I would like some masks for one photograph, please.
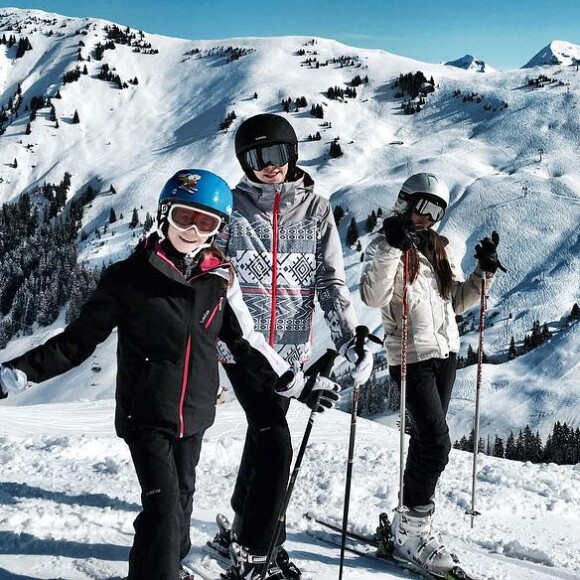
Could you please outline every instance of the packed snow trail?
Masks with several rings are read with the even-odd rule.
[[[139,489],[126,445],[113,434],[113,400],[11,407],[0,404],[0,506],[0,580],[61,579],[72,580],[125,578],[133,532],[132,523],[139,509]],[[463,514],[470,504],[472,455],[453,450],[437,491],[435,523],[449,545],[460,557],[462,566],[476,578],[532,580],[580,578],[580,466],[532,465],[481,456],[478,480],[478,507],[482,513],[471,530],[469,517]],[[320,512],[337,523],[341,522],[350,415],[333,410],[317,416],[288,512],[288,551],[310,577],[324,580],[337,577],[340,550],[311,537],[314,525],[302,516],[308,511]],[[245,434],[245,419],[237,402],[219,405],[216,424],[208,431],[200,462],[191,531],[193,547],[188,559],[194,563],[205,556],[201,547],[216,533],[214,518],[218,511],[231,516],[229,504]],[[380,511],[390,512],[397,504],[398,466],[398,432],[362,418],[358,423],[351,503],[351,528],[366,534],[373,534]],[[389,570],[381,563],[347,553],[344,580],[370,580],[376,578],[410,578],[409,573]],[[293,403],[289,415],[295,449],[299,446],[310,412],[306,407]]]

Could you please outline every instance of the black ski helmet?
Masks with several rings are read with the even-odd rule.
[[[279,115],[268,113],[253,116],[245,120],[239,127],[235,136],[235,153],[242,168],[248,177],[255,181],[256,177],[252,169],[248,167],[244,160],[243,154],[247,151],[259,147],[280,143],[284,143],[288,144],[292,147],[293,153],[289,163],[289,168],[288,175],[292,174],[298,159],[298,138],[291,124],[283,117]]]

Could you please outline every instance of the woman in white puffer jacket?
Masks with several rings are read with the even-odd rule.
[[[390,374],[400,387],[401,380],[401,346],[403,307],[403,255],[408,250],[409,276],[408,301],[407,399],[406,408],[411,420],[411,434],[405,469],[402,494],[406,510],[394,516],[392,527],[395,542],[394,557],[440,575],[457,564],[437,536],[431,533],[431,519],[434,509],[433,496],[437,482],[447,463],[451,445],[446,415],[456,373],[459,334],[455,316],[476,305],[480,301],[482,276],[486,275],[488,288],[500,263],[495,250],[500,237],[495,233],[475,248],[479,266],[465,281],[446,239],[433,229],[434,224],[441,220],[449,202],[449,191],[446,185],[433,174],[419,173],[408,178],[402,186],[393,215],[385,220],[383,227],[365,250],[365,264],[360,284],[361,298],[367,305],[381,309]]]

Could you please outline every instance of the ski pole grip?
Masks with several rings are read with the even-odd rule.
[[[324,355],[323,355],[308,368],[303,372],[307,376],[311,376],[316,377],[316,375],[320,375],[328,378],[331,374],[335,359],[339,353],[333,349],[328,349]]]
[[[368,327],[363,325],[356,326],[355,335],[355,349],[357,356],[357,362],[361,360],[364,356],[364,346],[367,339],[369,335],[369,331]]]
[[[322,368],[319,374],[324,377],[329,378],[332,371],[333,365],[334,367],[334,362],[338,354],[334,349],[328,349],[323,357]]]

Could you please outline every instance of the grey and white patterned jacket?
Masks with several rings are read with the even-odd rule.
[[[322,308],[336,348],[341,352],[354,334],[357,320],[346,285],[341,243],[329,201],[313,193],[314,182],[305,171],[296,169],[297,180],[277,185],[255,183],[244,176],[234,190],[234,211],[231,222],[216,242],[233,264],[236,271],[245,301],[254,319],[255,327],[288,363],[295,366],[303,364],[311,355],[312,323],[316,297]],[[227,362],[231,361],[221,344],[219,349]]]

